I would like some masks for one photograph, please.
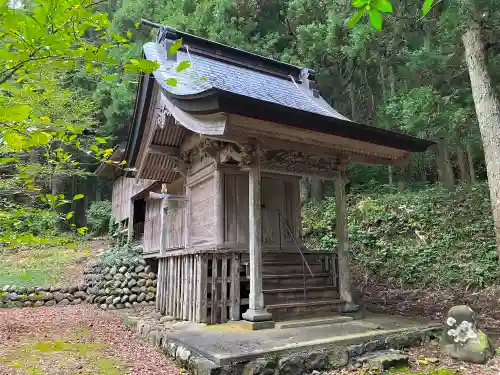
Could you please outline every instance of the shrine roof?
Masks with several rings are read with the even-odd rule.
[[[144,44],[144,56],[150,60],[157,60],[161,67],[150,76],[159,86],[161,90],[176,107],[188,113],[195,114],[226,113],[342,137],[411,152],[423,152],[434,142],[393,131],[354,122],[341,114],[328,104],[314,87],[314,73],[310,70],[281,62],[218,43],[167,27],[148,23],[159,28],[156,41]],[[178,39],[182,39],[182,47],[172,56],[167,53],[169,46]],[[136,107],[142,104],[150,98],[142,95],[139,88]],[[175,69],[184,61],[188,61],[190,67],[179,72]],[[177,80],[175,85],[166,84],[169,77]],[[145,77],[141,77],[141,84],[147,92],[148,88],[143,85]]]

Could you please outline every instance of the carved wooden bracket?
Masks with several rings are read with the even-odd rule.
[[[237,150],[235,145],[233,144],[227,144],[224,148],[220,150],[220,156],[219,158],[221,163],[227,163],[232,161],[240,163],[242,159],[240,151]]]
[[[310,176],[316,176],[325,179],[335,179],[341,177],[350,159],[341,157],[321,157],[307,154],[300,152],[280,150],[267,150],[264,154],[261,160],[261,168],[264,170],[275,171],[279,173],[284,173],[293,175]]]
[[[164,129],[172,115],[165,105],[161,107],[157,116],[156,124],[160,129]]]

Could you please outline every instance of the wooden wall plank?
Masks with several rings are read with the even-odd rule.
[[[232,253],[231,256],[230,279],[230,314],[229,318],[234,321],[240,320],[240,276],[239,272],[240,262],[240,254],[236,253]]]
[[[227,297],[227,288],[228,284],[227,271],[228,256],[225,254],[223,254],[220,261],[222,262],[221,269],[221,274],[220,281],[221,279],[220,296],[220,322],[223,323],[227,321],[227,308],[228,304]]]
[[[210,324],[217,324],[217,312],[218,298],[217,293],[218,261],[218,255],[213,253],[212,258],[212,264],[211,287],[211,311]]]
[[[190,188],[190,198],[189,202],[190,210],[189,230],[190,242],[191,245],[197,245],[207,243],[214,243],[216,239],[215,230],[216,223],[214,198],[215,185],[215,181],[213,177],[206,179]]]
[[[207,311],[208,305],[207,297],[208,291],[208,255],[201,255],[201,267],[202,269],[200,275],[201,294],[200,313],[200,322],[207,323],[209,320]]]

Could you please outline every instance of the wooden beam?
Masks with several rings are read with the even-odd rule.
[[[180,148],[168,146],[158,145],[154,144],[150,144],[148,148],[148,153],[170,156],[178,158],[180,154]]]
[[[180,153],[182,154],[188,151],[189,151],[199,145],[205,138],[199,134],[194,133],[190,135],[185,138],[180,147]]]

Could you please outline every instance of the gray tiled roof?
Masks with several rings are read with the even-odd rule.
[[[309,90],[301,84],[290,79],[286,79],[267,74],[265,72],[249,69],[245,67],[221,61],[193,53],[177,51],[177,61],[167,59],[167,53],[164,47],[157,43],[149,42],[144,45],[144,52],[147,59],[159,61],[161,67],[154,74],[157,81],[167,91],[175,95],[192,95],[199,94],[211,89],[217,89],[244,96],[277,104],[287,107],[344,120],[349,120],[336,111],[321,97],[316,98],[311,95]],[[176,72],[175,68],[183,59],[191,62],[191,68],[187,69],[182,72]],[[166,78],[177,78],[177,86],[170,86],[165,83]]]

